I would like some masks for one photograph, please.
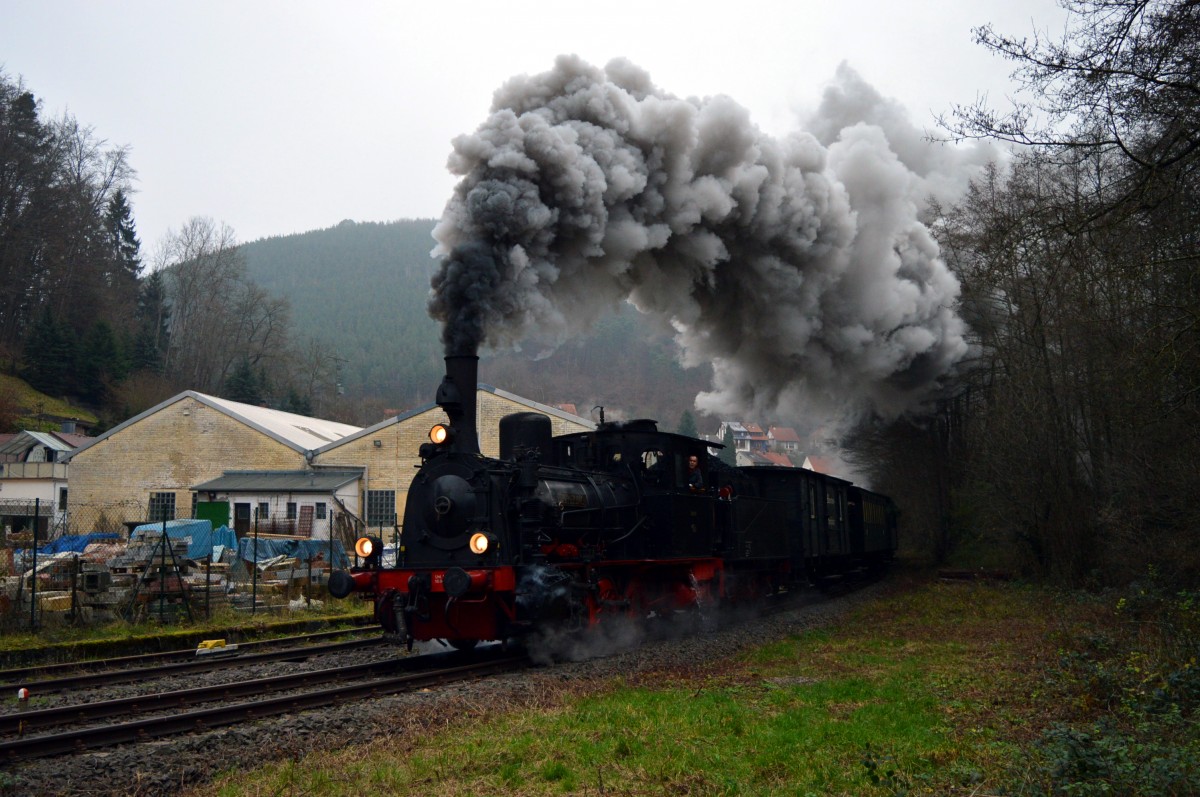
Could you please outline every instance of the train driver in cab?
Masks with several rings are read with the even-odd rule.
[[[693,454],[688,457],[688,461],[687,484],[691,492],[701,492],[704,487],[704,482],[703,475],[699,467],[699,460],[698,456]]]

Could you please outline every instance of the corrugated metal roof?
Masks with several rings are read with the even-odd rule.
[[[229,471],[219,477],[191,488],[198,492],[277,492],[298,493],[302,492],[331,493],[343,486],[361,478],[362,471]]]
[[[307,453],[360,432],[359,427],[236,402],[192,391],[185,391],[133,417],[73,450],[72,457],[88,449],[146,418],[184,399],[191,398],[229,416],[301,453]]]
[[[201,394],[204,401],[265,430],[289,441],[306,450],[316,449],[360,431],[360,427],[232,401],[209,395]]]
[[[0,446],[0,454],[9,455],[18,455],[37,445],[45,446],[55,451],[63,452],[73,450],[72,446],[50,433],[24,430],[13,435]]]
[[[24,432],[34,438],[41,444],[57,451],[67,451],[74,448],[52,434],[43,432],[29,431]]]

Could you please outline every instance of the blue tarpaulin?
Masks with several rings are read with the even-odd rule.
[[[237,543],[236,534],[225,525],[213,530],[211,520],[180,519],[166,522],[167,535],[171,539],[191,538],[187,554],[188,559],[204,559],[209,557],[216,546],[235,547]],[[130,536],[131,541],[139,538],[151,539],[162,534],[164,524],[160,522],[140,525],[134,528]]]
[[[332,547],[332,566],[336,568],[349,568],[349,561],[339,540],[306,539],[302,540],[257,538],[257,545],[254,536],[246,536],[238,541],[239,558],[245,561],[256,562],[264,561],[280,556],[287,556],[305,563],[319,555],[326,561],[330,560]]]
[[[81,535],[65,535],[55,539],[38,548],[38,556],[51,555],[66,552],[82,553],[88,545],[95,542],[112,541],[118,540],[119,536],[114,533],[105,533],[95,532]],[[27,554],[29,549],[25,549],[20,553]]]

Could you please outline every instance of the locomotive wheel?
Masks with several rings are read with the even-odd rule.
[[[620,606],[626,603],[623,594],[610,578],[601,578],[593,591],[589,593],[586,600],[588,618],[587,623],[589,627],[597,625],[607,616],[612,616],[623,613]]]
[[[696,599],[693,605],[692,610],[696,627],[700,632],[707,633],[715,631],[719,628],[720,602],[717,592],[709,581],[696,585]]]
[[[463,651],[464,652],[473,650],[478,644],[480,640],[474,639],[452,639],[448,641],[450,646],[459,651]]]

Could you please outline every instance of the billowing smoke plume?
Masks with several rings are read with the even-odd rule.
[[[713,363],[714,389],[696,398],[700,410],[774,416],[800,409],[839,413],[851,408],[892,416],[919,407],[967,349],[963,323],[955,312],[959,288],[917,212],[920,178],[894,153],[880,125],[845,125],[825,143],[806,131],[775,141],[752,125],[747,111],[729,98],[679,99],[656,89],[645,72],[621,59],[601,69],[564,55],[547,74],[513,78],[495,94],[492,114],[474,134],[456,138],[449,166],[461,179],[434,234],[444,264],[434,279],[430,313],[443,322],[447,352],[474,351],[479,345],[509,346],[529,336],[560,341],[582,332],[625,300],[674,329],[686,364]]]

